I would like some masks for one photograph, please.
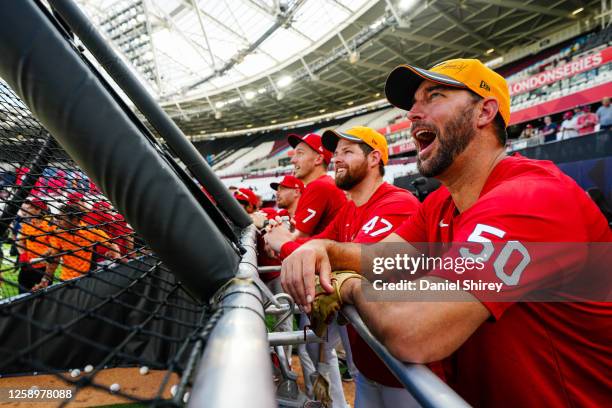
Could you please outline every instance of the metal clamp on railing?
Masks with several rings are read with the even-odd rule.
[[[325,339],[320,338],[311,330],[305,330],[307,331],[273,332],[268,333],[268,340],[271,346],[279,346],[296,345],[310,343],[321,343],[325,342]]]
[[[343,306],[342,313],[353,326],[357,332],[361,337],[379,357],[400,382],[423,407],[469,407],[469,405],[453,390],[424,365],[404,363],[393,357],[383,344],[374,337],[361,318],[356,309],[352,306]]]
[[[281,266],[262,266],[258,268],[258,270],[260,274],[271,273],[280,272],[281,270]]]
[[[216,297],[221,300],[218,306],[224,309],[224,313],[210,334],[193,387],[193,392],[188,406],[199,407],[203,406],[220,407],[267,407],[276,406],[276,401],[269,352],[269,344],[264,319],[264,311],[262,293],[254,283],[257,275],[255,250],[252,244],[255,239],[255,227],[249,226],[242,235],[242,242],[247,251],[243,256],[236,279],[223,288],[223,292]]]

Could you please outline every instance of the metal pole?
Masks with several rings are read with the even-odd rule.
[[[281,266],[262,266],[258,268],[259,273],[269,273],[280,272],[281,270]]]
[[[270,346],[279,346],[296,345],[310,343],[322,343],[326,341],[320,338],[311,330],[306,330],[306,338],[303,331],[279,332],[274,332],[268,333],[268,339]]]
[[[70,0],[49,0],[50,4],[61,16],[92,54],[143,114],[151,124],[168,143],[171,148],[190,170],[198,181],[215,199],[217,204],[237,227],[243,228],[251,224],[251,219],[233,197],[213,172],[202,156],[188,140],[176,124],[172,121],[140,83],[133,73],[98,32],[88,19],[74,2]]]
[[[239,267],[238,278],[219,295],[222,304],[218,305],[226,310],[211,333],[194,382],[193,391],[188,407],[272,407],[276,406],[268,340],[265,325],[262,294],[251,281],[257,274],[255,244],[255,227],[248,227],[243,235],[241,242],[246,250]]]
[[[459,407],[470,407],[460,396],[424,365],[404,363],[393,357],[381,342],[377,340],[369,330],[361,318],[356,309],[352,306],[344,306],[341,311],[343,315],[347,318],[361,337],[379,357],[402,384],[423,407],[434,407],[438,408]]]

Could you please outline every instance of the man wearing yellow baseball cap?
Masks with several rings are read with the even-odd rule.
[[[610,330],[605,328],[612,312],[612,304],[572,291],[586,281],[610,294],[609,265],[592,249],[569,252],[562,242],[612,242],[612,232],[604,216],[579,186],[551,162],[506,155],[505,132],[509,117],[509,100],[505,80],[477,60],[449,60],[428,70],[405,65],[392,71],[385,86],[389,102],[406,110],[412,123],[411,133],[417,145],[419,170],[440,180],[443,185],[426,199],[418,211],[381,242],[397,244],[376,246],[370,254],[372,259],[397,254],[379,253],[378,249],[402,247],[406,257],[442,257],[446,260],[461,261],[480,258],[482,264],[475,268],[435,267],[413,281],[416,289],[402,292],[403,301],[377,302],[365,296],[376,288],[357,276],[344,280],[339,292],[342,303],[353,304],[374,335],[402,362],[429,363],[444,359],[448,382],[470,406],[608,406],[610,391],[609,373],[611,349]],[[319,292],[315,300],[315,274],[319,275],[320,288],[335,295],[331,271],[354,270],[374,280],[372,265],[363,261],[363,246],[316,239],[305,244],[283,260],[281,279],[286,292],[308,313],[313,303],[326,300]],[[486,282],[499,285],[497,290],[483,290],[469,286],[469,282]],[[461,290],[429,291],[430,285],[442,286],[451,283]],[[533,248],[533,243],[558,243],[545,253]],[[511,358],[498,352],[502,350],[512,350]],[[546,301],[537,301],[541,293],[546,293]],[[418,248],[423,241],[429,244],[420,252]]]
[[[322,143],[324,148],[334,153],[335,181],[337,186],[348,193],[350,200],[340,210],[329,227],[311,239],[322,239],[340,242],[369,243],[378,242],[390,234],[401,224],[417,212],[420,204],[410,192],[383,181],[384,167],[388,162],[388,149],[385,137],[374,129],[362,126],[357,126],[344,131],[326,130],[322,135]],[[359,372],[356,390],[356,406],[369,407],[402,406],[416,406],[415,401],[394,377],[384,364],[351,327],[348,331],[350,345],[346,351],[352,350],[355,365]],[[301,246],[306,240],[292,241],[284,240],[273,231],[265,236],[271,247],[280,252],[281,258],[286,257]],[[377,402],[379,394],[384,394],[384,398],[388,405]],[[350,374],[355,375],[349,364]]]
[[[451,59],[434,66],[428,70],[409,65],[402,65],[395,68],[389,75],[385,85],[386,96],[390,103],[399,108],[409,111],[413,103],[413,97],[421,83],[426,80],[439,84],[460,89],[468,89],[483,98],[495,98],[498,103],[498,110],[506,127],[510,119],[510,97],[507,83],[503,77],[484,65],[481,61],[474,59]]]

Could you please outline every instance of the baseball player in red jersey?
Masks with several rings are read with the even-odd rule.
[[[303,137],[293,134],[288,136],[289,144],[296,150],[290,162],[294,165],[294,175],[304,183],[305,188],[301,196],[295,213],[294,220],[296,231],[296,237],[307,237],[321,232],[333,219],[338,211],[346,201],[345,195],[335,184],[333,179],[326,173],[332,154],[322,147],[321,136],[311,133]]]
[[[388,149],[385,137],[371,128],[359,126],[343,132],[328,130],[323,133],[322,141],[325,148],[334,152],[335,176],[336,185],[348,193],[351,198],[325,230],[311,239],[324,239],[342,242],[371,243],[378,242],[390,234],[401,224],[417,211],[421,203],[409,192],[383,181],[384,167],[388,161]],[[350,326],[348,330],[352,354],[356,366],[359,371],[355,397],[355,407],[391,407],[416,405],[415,401],[388,370],[384,364]],[[272,243],[273,248],[280,251],[282,259],[286,257],[310,239],[289,240],[285,236],[285,242],[281,239]],[[274,229],[268,239],[274,240]]]
[[[271,188],[276,191],[276,203],[279,210],[279,216],[287,215],[292,218],[293,218],[296,212],[300,198],[304,190],[304,183],[296,177],[291,175],[287,175],[278,183],[274,182],[269,184]]]
[[[505,155],[505,130],[510,116],[508,88],[504,79],[477,60],[459,59],[444,62],[428,70],[407,66],[396,67],[387,80],[385,93],[392,104],[408,111],[418,151],[418,169],[424,176],[436,176],[444,185],[427,199],[417,213],[382,242],[404,243],[405,249],[417,257],[418,253],[412,242],[446,242],[444,254],[452,258],[475,255],[484,260],[484,268],[467,270],[460,274],[452,270],[434,270],[417,281],[419,287],[435,284],[443,285],[472,279],[497,280],[504,302],[488,300],[483,292],[475,289],[457,290],[452,301],[367,302],[359,279],[350,279],[341,287],[342,302],[354,304],[370,329],[396,357],[404,361],[422,363],[444,359],[448,382],[458,393],[474,406],[607,406],[610,402],[612,355],[612,304],[581,298],[579,302],[528,302],[515,299],[544,293],[553,297],[564,296],[558,289],[559,280],[580,286],[600,262],[591,246],[568,253],[566,244],[548,245],[546,259],[539,253],[525,250],[534,242],[611,242],[612,234],[602,214],[575,182],[561,172],[553,163]],[[332,269],[360,269],[359,245],[314,239],[303,245],[284,261],[282,275],[283,287],[308,311],[314,294],[314,273],[318,272],[324,289],[331,291],[329,276]],[[599,289],[609,294],[612,286],[609,278],[598,281]],[[406,301],[415,296],[427,296],[426,290],[405,292]],[[507,245],[521,262],[508,263]]]

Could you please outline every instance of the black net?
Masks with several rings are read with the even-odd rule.
[[[183,286],[139,237],[99,190],[32,115],[22,102],[4,82],[0,81],[0,236],[1,240],[0,293],[0,397],[1,401],[53,401],[63,404],[71,401],[88,405],[104,405],[126,399],[160,405],[182,405],[190,386],[194,369],[207,337],[219,314],[190,296]]]

